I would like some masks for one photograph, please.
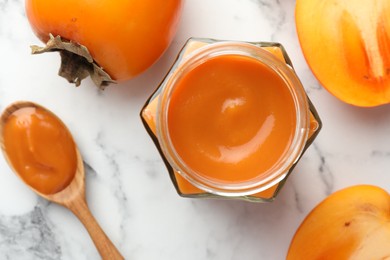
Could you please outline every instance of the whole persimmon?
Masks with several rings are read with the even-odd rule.
[[[327,198],[316,207],[312,211],[306,218],[298,229],[291,243],[286,260],[294,260],[335,259],[339,260],[348,259],[362,260],[371,259],[390,259],[390,195],[384,190],[378,187],[369,185],[359,185],[343,189],[334,193]]]
[[[302,50],[307,62],[314,74],[320,82],[328,91],[341,100],[350,104],[363,107],[370,107],[390,103],[390,0],[362,0],[358,1],[344,0],[297,0],[295,14],[297,33]]]
[[[93,62],[96,66],[88,70],[104,69],[99,74],[108,73],[108,82],[112,79],[118,81],[124,81],[132,78],[149,68],[162,54],[166,50],[173,38],[177,29],[182,7],[182,0],[142,0],[138,1],[130,0],[57,0],[53,1],[41,0],[26,0],[26,11],[28,19],[35,34],[45,43],[49,42],[47,48],[33,49],[37,53],[61,49],[64,63],[71,63],[70,67],[63,69],[63,73],[78,71],[80,58],[73,55],[80,55],[84,57],[89,63]],[[71,82],[80,84],[80,75],[67,78]],[[69,52],[73,53],[69,57]]]

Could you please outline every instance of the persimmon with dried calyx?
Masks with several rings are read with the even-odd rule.
[[[326,89],[339,99],[350,104],[363,107],[370,107],[390,103],[390,0],[364,0],[360,1],[340,0],[297,0],[295,14],[297,33],[303,53],[311,69],[317,78]]]
[[[113,81],[124,81],[132,78],[149,68],[162,54],[166,50],[173,38],[177,29],[182,7],[182,0],[143,0],[139,1],[127,0],[57,0],[53,1],[41,0],[26,0],[26,10],[27,16],[33,30],[40,40],[47,44],[45,48],[33,47],[33,52],[39,53],[60,50],[62,58],[62,67],[59,72],[70,81],[79,85],[82,78],[91,75],[93,80],[98,86],[103,87]]]
[[[378,187],[369,185],[358,185],[341,190],[331,195],[322,202],[316,207],[312,211],[306,218],[298,229],[291,243],[286,260],[319,259],[336,259],[340,260],[347,259],[363,260],[368,259],[390,259],[390,195],[384,190]]]

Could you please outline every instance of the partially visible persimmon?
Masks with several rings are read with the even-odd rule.
[[[48,35],[59,36],[65,41],[85,46],[98,66],[103,68],[114,80],[121,81],[127,80],[141,73],[153,64],[167,48],[173,38],[177,28],[182,6],[182,0],[96,0],[92,1],[86,0],[26,0],[26,13],[33,30],[38,37],[45,43],[50,39]],[[54,46],[51,50],[55,50],[58,46]]]
[[[303,53],[311,69],[317,78],[326,89],[342,101],[356,106],[369,107],[390,103],[390,0],[362,0],[358,1],[344,0],[297,0],[295,13],[297,33]]]
[[[286,260],[296,260],[335,259],[339,260],[350,259],[358,260],[375,259],[390,259],[390,195],[384,190],[376,186],[364,185],[358,185],[341,190],[331,195],[318,205],[305,219],[297,231],[291,243]]]

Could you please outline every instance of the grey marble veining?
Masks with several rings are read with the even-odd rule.
[[[52,225],[45,214],[45,205],[36,205],[33,211],[27,213],[19,216],[0,216],[0,254],[2,259],[48,259],[52,260],[57,259],[61,259],[61,247],[56,238],[55,234],[52,230]]]
[[[319,145],[313,144],[314,149],[320,161],[320,163],[318,169],[319,175],[324,185],[326,195],[330,195],[334,190],[334,177],[329,165],[327,162],[326,156],[324,155],[318,146]]]

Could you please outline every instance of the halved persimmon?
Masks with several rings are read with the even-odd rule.
[[[340,0],[297,0],[295,16],[297,32],[303,53],[313,73],[324,87],[331,93],[342,101],[356,106],[369,107],[390,103],[390,0],[364,0],[360,1]]]
[[[384,190],[376,186],[368,185],[357,185],[335,192],[318,205],[306,218],[298,229],[290,245],[287,257],[287,260],[318,259],[335,259],[339,260],[348,259],[364,260],[369,259],[390,259],[390,195]]]

